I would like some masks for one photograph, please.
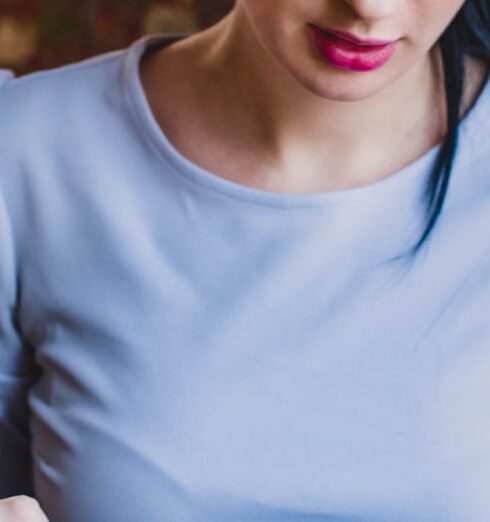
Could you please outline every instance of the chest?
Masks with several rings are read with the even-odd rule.
[[[156,521],[165,512],[169,520],[273,519],[405,520],[452,521],[483,522],[490,515],[485,490],[490,481],[490,385],[490,322],[484,312],[490,302],[490,264],[485,249],[471,251],[441,272],[420,268],[403,277],[374,263],[359,262],[360,251],[348,245],[329,250],[325,228],[276,240],[279,231],[262,222],[262,235],[215,223],[209,214],[206,228],[187,207],[186,225],[156,229],[145,221],[122,229],[108,218],[98,221],[98,248],[87,248],[86,238],[78,236],[75,250],[55,250],[65,269],[54,274],[46,259],[37,259],[26,287],[38,309],[31,325],[44,375],[32,395],[38,491],[60,520],[97,519],[107,508],[100,505],[97,484],[111,482],[113,497],[125,499],[118,507],[120,520],[131,520],[143,509]],[[73,513],[80,490],[87,502]],[[123,255],[132,238],[138,243],[129,255]],[[63,479],[54,482],[52,469]]]

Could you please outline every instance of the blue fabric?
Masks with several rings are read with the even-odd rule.
[[[0,102],[0,497],[27,492],[36,496],[52,522],[218,522],[222,521],[409,522],[488,522],[490,515],[490,160],[490,86],[489,82],[462,123],[460,143],[444,212],[427,248],[412,267],[386,260],[407,250],[419,238],[425,224],[423,192],[439,146],[389,177],[359,188],[312,194],[272,193],[232,182],[189,161],[174,148],[155,122],[140,82],[137,65],[144,50],[183,37],[151,35],[125,49],[51,71],[5,80]]]

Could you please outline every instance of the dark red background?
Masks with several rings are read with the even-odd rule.
[[[0,0],[0,66],[12,68],[19,74],[34,70],[47,68],[70,62],[105,51],[125,46],[145,32],[181,30],[194,31],[207,26],[216,21],[230,9],[233,0],[33,0]]]

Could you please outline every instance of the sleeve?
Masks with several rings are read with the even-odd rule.
[[[10,219],[8,215],[6,197],[2,189],[2,165],[0,157],[0,499],[15,495],[24,494],[33,496],[29,425],[29,411],[27,397],[28,391],[36,376],[36,369],[31,350],[23,342],[19,332],[16,310],[17,281],[13,234]],[[12,76],[0,71],[0,95],[2,79]],[[0,120],[2,114],[0,105]]]

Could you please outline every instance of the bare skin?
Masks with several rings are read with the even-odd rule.
[[[35,498],[24,495],[18,495],[0,500],[0,522],[48,522],[48,519],[40,506],[39,502]]]
[[[255,43],[246,32],[244,22],[233,12],[213,27],[160,50],[143,59],[141,66],[141,78],[151,107],[158,123],[175,148],[194,163],[215,174],[244,185],[274,192],[302,193],[345,189],[371,183],[395,172],[418,158],[443,139],[446,131],[446,116],[440,55],[437,46],[403,77],[372,97],[372,103],[323,100],[309,92],[272,60],[260,62],[248,58],[262,51],[248,51]],[[461,118],[465,116],[479,95],[489,70],[489,63],[467,57],[467,79]],[[267,84],[259,80],[265,75],[276,80]],[[325,112],[318,118],[319,108]]]

